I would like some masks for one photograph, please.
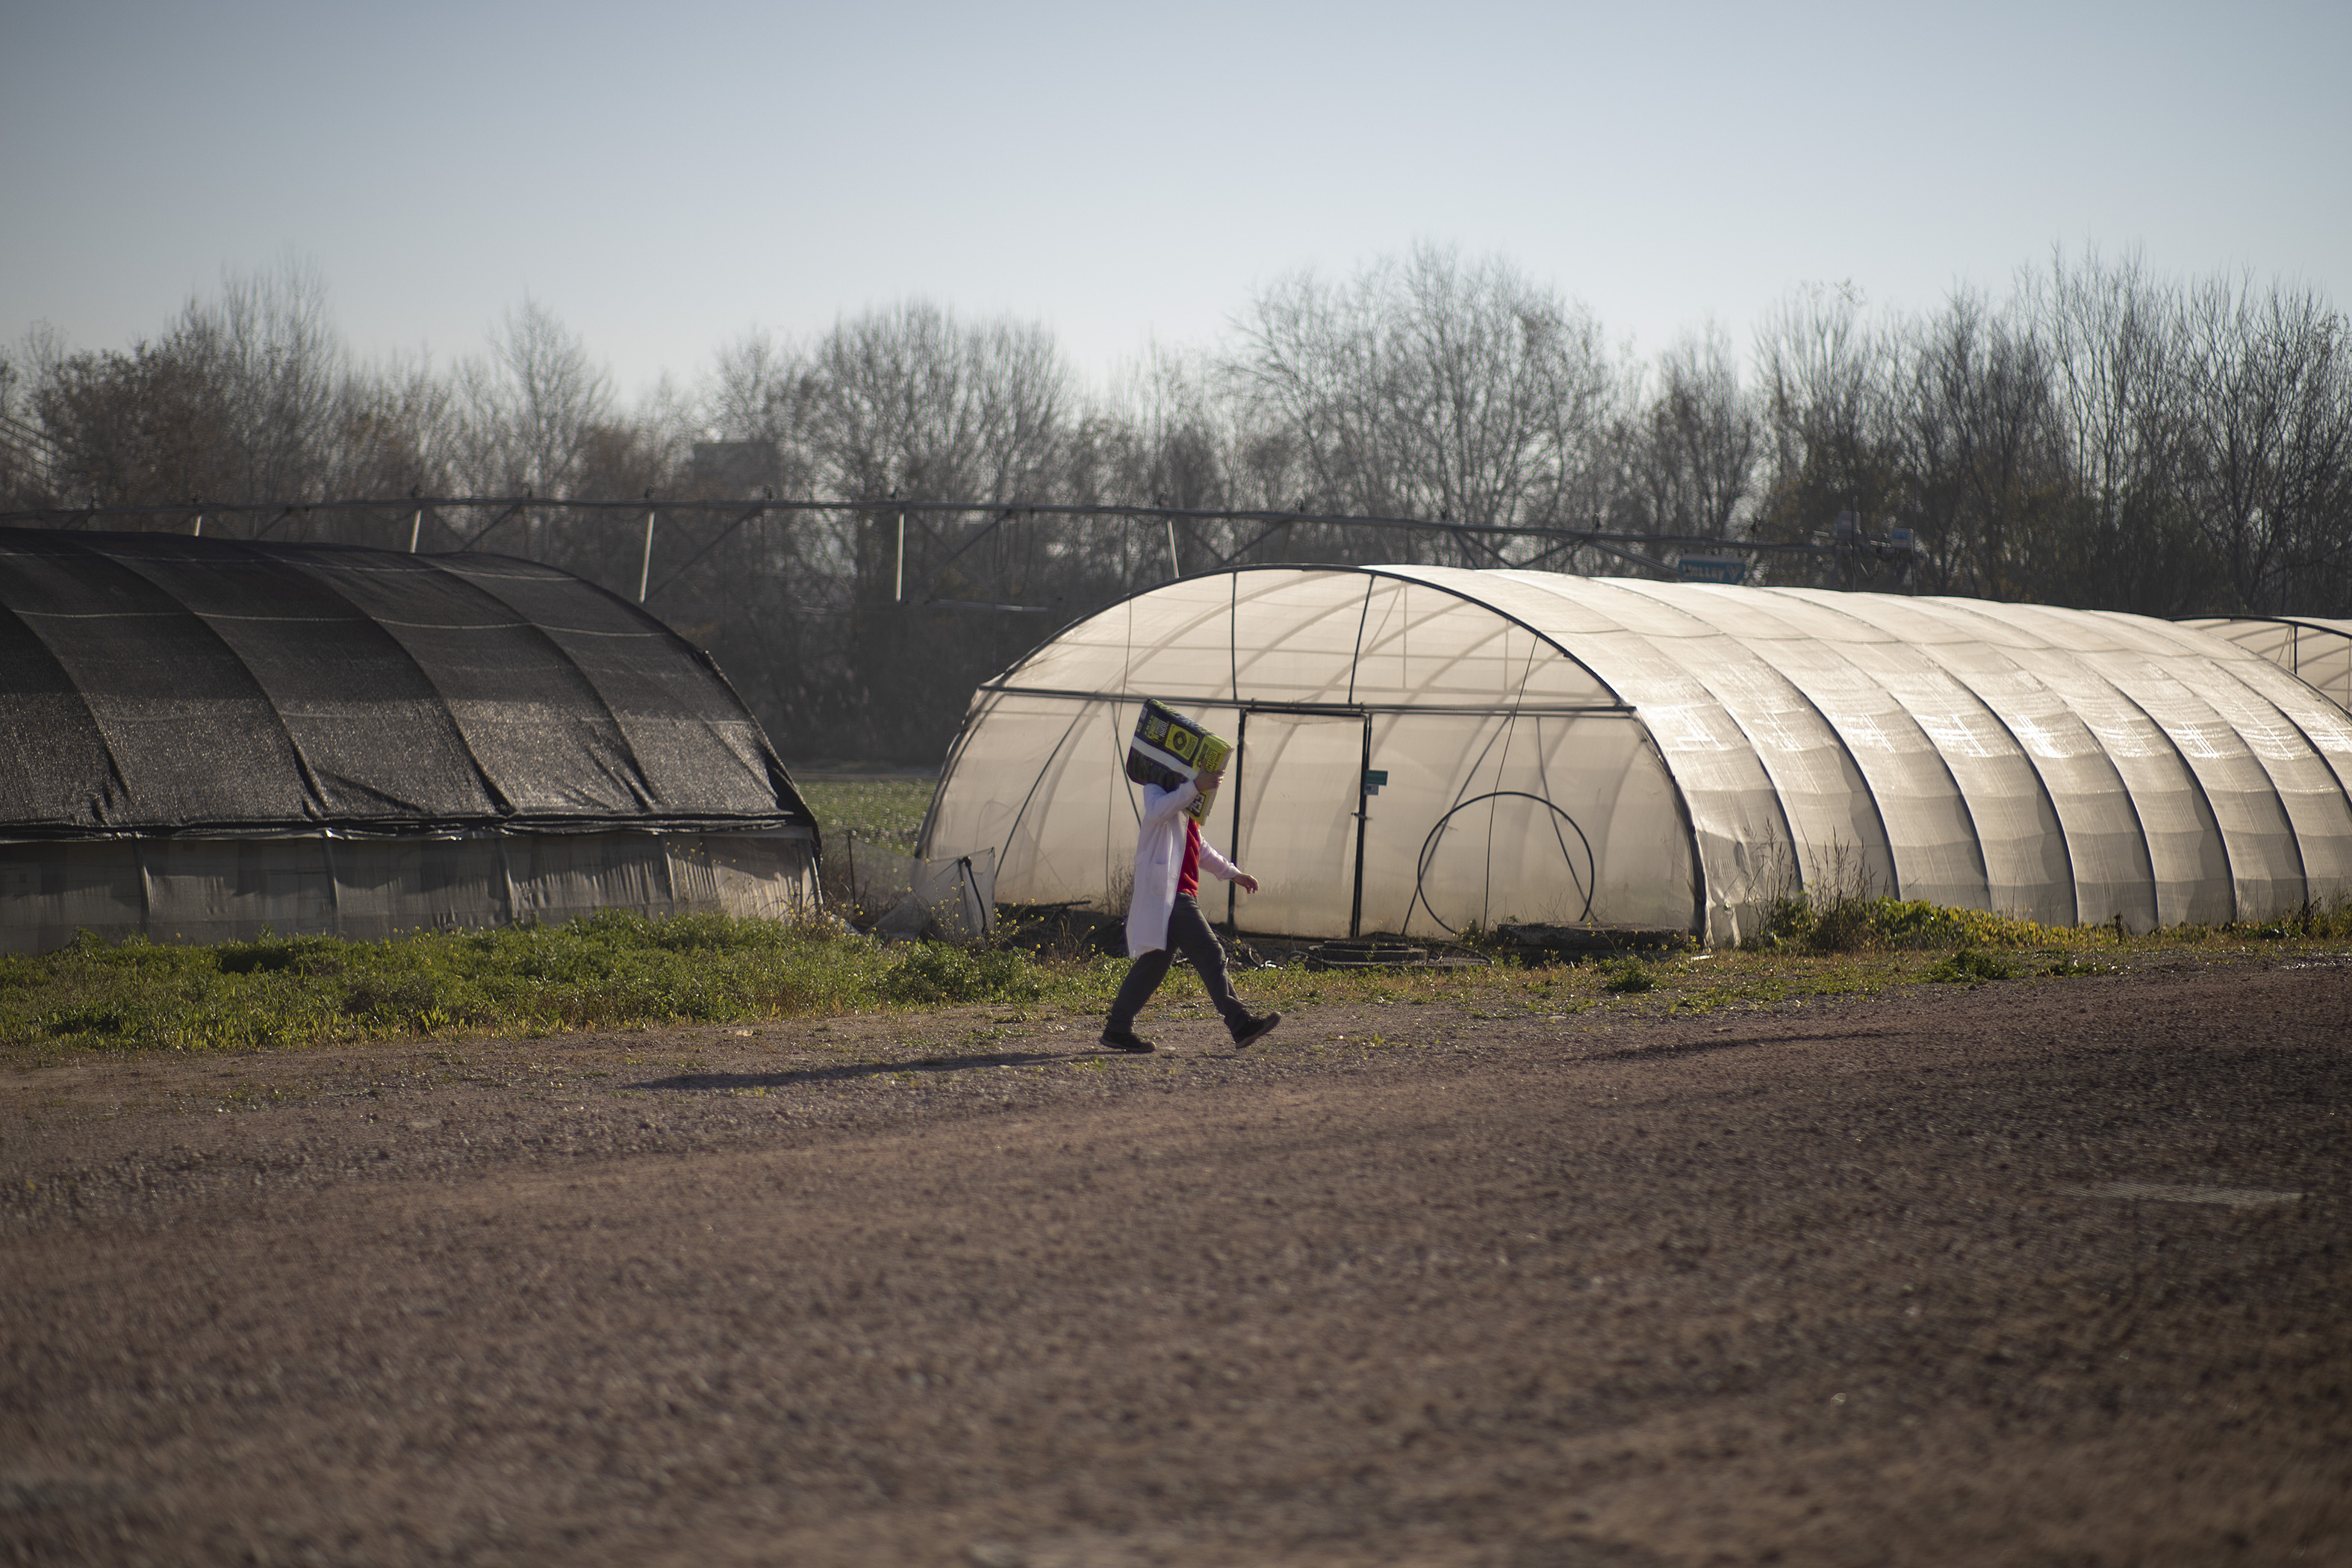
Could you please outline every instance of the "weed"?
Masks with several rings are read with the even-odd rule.
[[[919,942],[879,981],[878,991],[886,999],[904,1003],[933,1005],[982,1001],[1025,1001],[1036,998],[1042,988],[1026,956],[1010,949],[972,952],[943,944]]]
[[[1969,984],[2014,978],[2017,973],[2015,967],[1991,954],[1962,947],[1928,969],[1925,977],[1931,982],[1952,984]]]
[[[2294,911],[2267,921],[2242,923],[2225,928],[2231,934],[2267,941],[2292,940],[2339,940],[2352,936],[2352,900],[2340,896],[2325,905],[2307,899]]]
[[[1769,908],[1762,932],[1743,945],[1751,951],[1826,953],[1878,951],[1918,951],[1957,946],[2009,947],[2043,944],[2058,934],[2050,928],[1988,911],[1887,898],[1830,898],[1818,909],[1810,895],[1801,891],[1782,898]]]
[[[1656,985],[1655,978],[1638,960],[1628,958],[1604,968],[1602,972],[1609,976],[1604,984],[1604,989],[1612,993],[1623,994],[1647,993]]]

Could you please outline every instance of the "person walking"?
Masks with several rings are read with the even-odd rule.
[[[1198,907],[1197,893],[1201,869],[1254,894],[1260,884],[1202,837],[1198,822],[1184,810],[1203,793],[1215,790],[1222,780],[1222,767],[1171,788],[1145,784],[1127,935],[1131,965],[1111,1006],[1100,1044],[1108,1049],[1136,1054],[1152,1053],[1156,1046],[1134,1034],[1135,1020],[1164,978],[1176,949],[1190,959],[1238,1047],[1267,1036],[1281,1020],[1278,1012],[1254,1016],[1233,991],[1223,945]]]

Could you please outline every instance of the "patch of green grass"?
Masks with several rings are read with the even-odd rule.
[[[795,779],[796,788],[818,819],[822,835],[830,847],[845,833],[854,833],[860,843],[879,842],[908,855],[913,853],[922,822],[936,792],[936,779],[911,778],[903,780],[836,782]]]
[[[1035,999],[1045,987],[1039,971],[1019,952],[1008,950],[971,951],[938,944],[918,943],[882,976],[877,990],[888,1001],[921,1005],[940,1005],[980,1001],[1024,1001]]]
[[[49,955],[0,955],[0,1052],[21,1063],[79,1049],[204,1051],[466,1035],[541,1036],[566,1031],[916,1009],[984,1002],[1042,1016],[1099,1017],[1129,968],[1123,957],[1043,959],[1017,950],[884,944],[835,927],[703,916],[655,920],[613,911],[560,926],[435,933],[370,942],[273,937],[206,948],[84,938]],[[1975,982],[2000,975],[2029,981],[2112,972],[2116,962],[2173,952],[2209,960],[2342,952],[2344,941],[2249,930],[2184,930],[2118,939],[2110,926],[2044,934],[2039,952],[1955,942],[1948,955],[1895,947],[1824,954],[1792,946],[1531,969],[1508,961],[1481,967],[1354,972],[1297,967],[1237,971],[1234,984],[1250,1006],[1292,1012],[1320,1005],[1386,1008],[1399,1026],[1430,1019],[1410,1008],[1446,1005],[1471,1018],[1563,1018],[1596,1010],[1639,1016],[1738,1012],[1875,994],[1937,980]],[[1199,977],[1182,964],[1171,970],[1153,1007],[1159,1015],[1202,1016]],[[1951,929],[1917,919],[1910,929]]]
[[[967,952],[921,944],[890,948],[834,928],[709,915],[657,920],[611,910],[565,925],[435,933],[368,942],[325,937],[274,938],[208,947],[103,942],[85,935],[57,953],[0,957],[0,1046],[43,1052],[62,1047],[180,1050],[236,1049],[458,1033],[527,1034],[656,1023],[717,1022],[1036,995],[1045,981],[1015,954]]]
[[[1949,954],[1927,970],[1924,977],[1929,982],[1948,984],[1972,984],[1988,981],[2014,979],[2018,973],[2016,967],[1990,953],[1962,948]]]

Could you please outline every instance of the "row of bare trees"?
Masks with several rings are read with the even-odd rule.
[[[306,268],[229,279],[214,299],[192,300],[158,336],[123,350],[72,352],[40,328],[0,361],[0,504],[8,508],[137,505],[198,499],[217,502],[298,502],[463,488],[491,493],[585,494],[635,482],[634,495],[677,466],[680,426],[656,397],[644,411],[624,413],[608,375],[546,309],[530,301],[505,317],[482,353],[439,372],[424,360],[361,363],[331,326],[324,284]]]
[[[1998,306],[1963,290],[1929,313],[1874,323],[1838,290],[1808,290],[1790,301],[1758,332],[1756,405],[1765,441],[1754,481],[1750,526],[1756,538],[1813,538],[1838,510],[1916,533],[1914,589],[2129,610],[2164,616],[2229,613],[2342,616],[2352,612],[2352,339],[2344,318],[2315,293],[2238,276],[2166,284],[2137,265],[2092,258],[2023,275],[2012,298]]]
[[[2053,259],[1998,303],[1965,291],[1920,314],[1872,312],[1847,289],[1801,289],[1760,326],[1748,356],[1711,327],[1644,361],[1609,347],[1592,314],[1504,264],[1426,247],[1339,280],[1296,275],[1246,302],[1224,342],[1189,353],[1155,350],[1106,387],[1082,384],[1045,328],[1012,321],[968,321],[924,302],[862,313],[800,343],[753,331],[721,348],[697,380],[625,405],[585,344],[535,302],[509,313],[479,353],[451,364],[358,361],[333,331],[322,282],[300,268],[236,279],[131,348],[79,352],[37,332],[0,360],[0,510],[160,505],[154,526],[184,526],[190,502],[278,502],[229,531],[528,552],[635,594],[716,653],[793,756],[937,757],[975,684],[1071,616],[1170,576],[1233,560],[1420,561],[1626,572],[1675,553],[1667,540],[1827,542],[1846,512],[1866,541],[1912,530],[1917,551],[1764,557],[1759,576],[2119,607],[2151,612],[2352,612],[2352,348],[2342,318],[2310,292],[2240,279],[2166,282],[2134,263]],[[1486,528],[1591,527],[1663,542],[1602,551],[1443,528],[1378,531],[1313,518],[1391,516]],[[1275,512],[1297,521],[1069,518],[1029,510],[1056,503]],[[769,496],[839,502],[828,511],[696,510],[678,502]],[[566,501],[645,498],[660,521],[649,565],[638,513],[585,512]],[[532,504],[494,512],[414,506],[411,496],[530,496]],[[379,498],[381,511],[302,511],[301,502]],[[925,500],[987,503],[963,515],[904,508]]]

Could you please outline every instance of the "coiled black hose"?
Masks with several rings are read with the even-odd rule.
[[[1409,924],[1415,902],[1449,935],[1456,934],[1455,929],[1439,918],[1424,894],[1424,884],[1437,839],[1453,816],[1473,805],[1498,798],[1522,798],[1534,801],[1549,809],[1555,818],[1554,832],[1570,871],[1585,900],[1578,921],[1590,920],[1597,879],[1595,858],[1589,839],[1573,817],[1548,798],[1528,792],[1506,790],[1490,792],[1461,801],[1437,820],[1425,839],[1418,860],[1414,897],[1409,903],[1405,924]],[[1585,875],[1578,878],[1576,865],[1557,823],[1564,822],[1576,833],[1583,850],[1586,868]]]

